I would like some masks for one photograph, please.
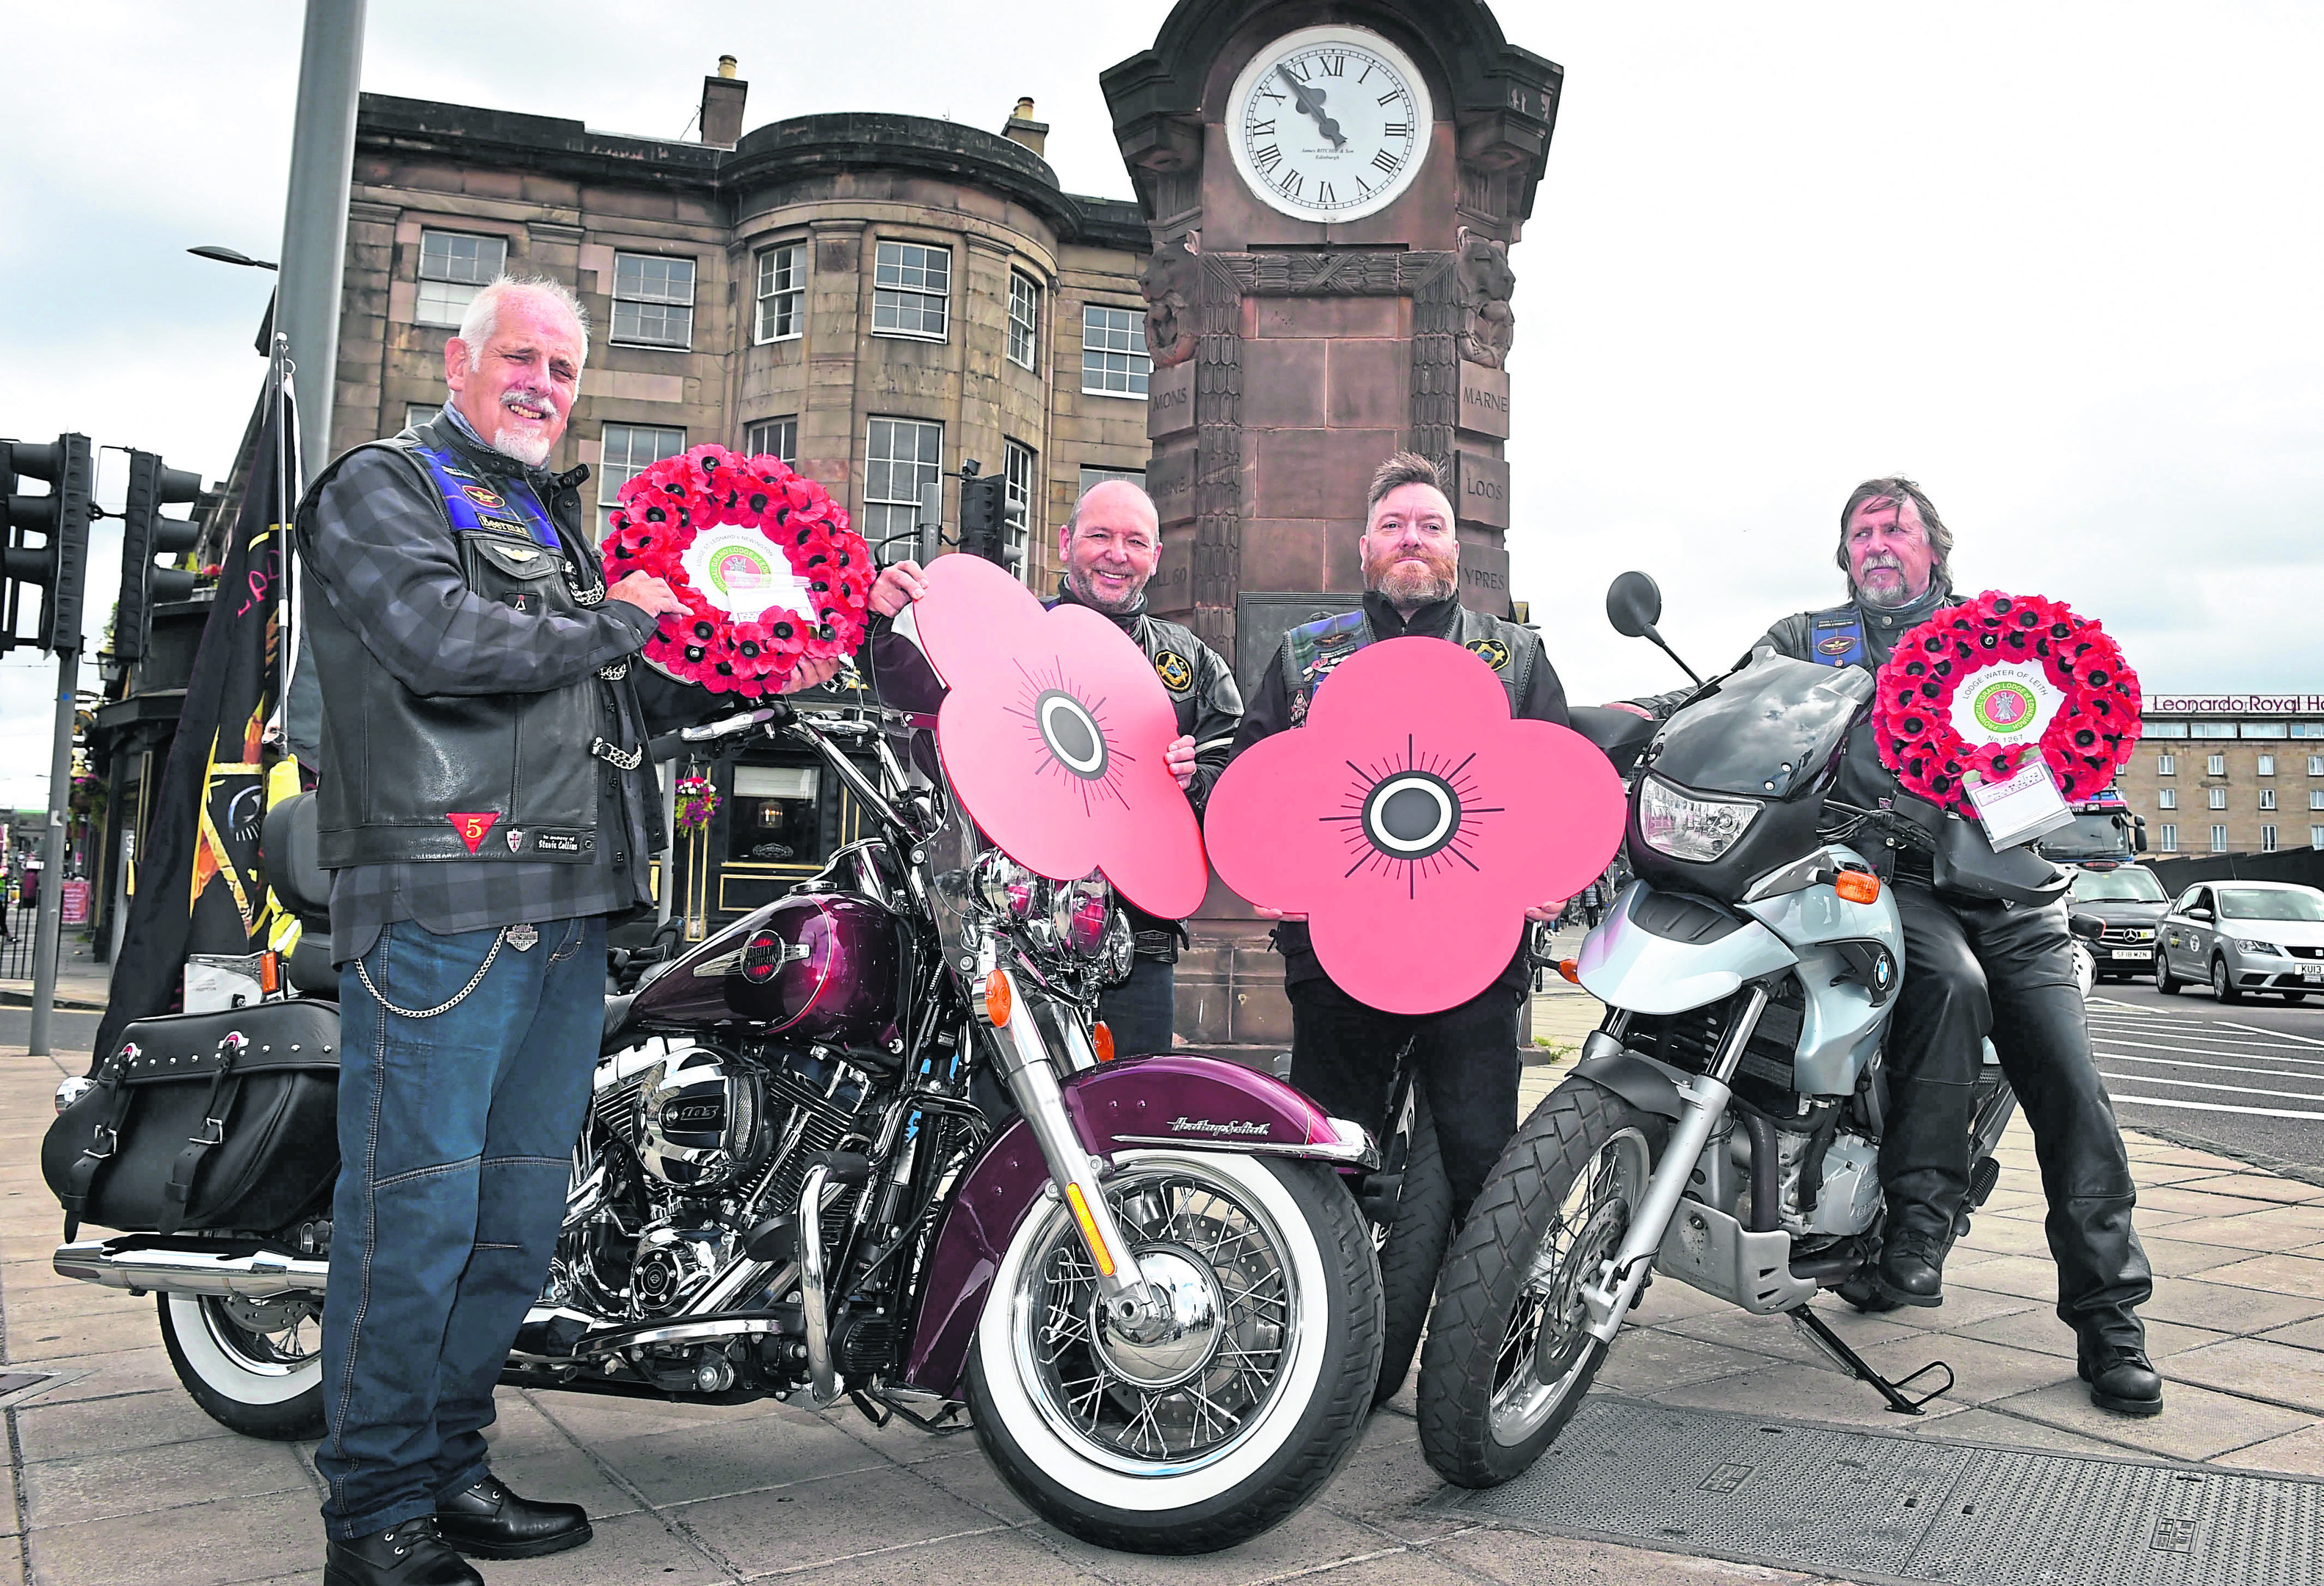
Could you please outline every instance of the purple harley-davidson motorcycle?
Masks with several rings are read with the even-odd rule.
[[[1221,1060],[1177,1053],[1100,1062],[1091,1017],[1098,988],[1128,970],[1131,938],[1102,879],[1053,885],[985,845],[941,781],[908,772],[877,721],[779,706],[687,734],[775,733],[816,751],[879,825],[810,882],[649,972],[633,993],[610,998],[592,1108],[575,1157],[564,1230],[546,1291],[520,1333],[503,1380],[530,1387],[725,1403],[797,1394],[945,1433],[967,1423],[1011,1488],[1061,1529],[1107,1546],[1156,1553],[1198,1553],[1240,1543],[1283,1519],[1319,1489],[1359,1435],[1379,1366],[1383,1303],[1370,1234],[1339,1175],[1379,1165],[1373,1142],[1272,1078]],[[64,1245],[53,1263],[66,1275],[159,1294],[161,1324],[182,1381],[213,1417],[257,1436],[303,1437],[320,1431],[319,1324],[327,1203],[299,1225],[229,1238],[122,1237]]]

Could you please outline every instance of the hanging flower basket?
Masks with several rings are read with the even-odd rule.
[[[663,579],[687,605],[687,612],[666,614],[643,658],[669,676],[711,690],[750,697],[778,692],[801,661],[852,655],[862,641],[870,585],[876,574],[868,548],[822,486],[771,456],[741,457],[718,445],[704,445],[657,463],[624,485],[603,550],[609,580],[640,570]]]
[[[676,822],[680,829],[689,831],[698,831],[706,828],[719,807],[720,798],[708,776],[686,776],[678,779],[675,784]]]
[[[1903,635],[1877,673],[1873,721],[1881,758],[1908,791],[1973,817],[1962,777],[1972,772],[1987,782],[2005,780],[2039,754],[2069,802],[2094,797],[2107,787],[2133,751],[2141,731],[2139,683],[2115,641],[2097,624],[2045,598],[1988,590],[1967,604],[1943,610]]]

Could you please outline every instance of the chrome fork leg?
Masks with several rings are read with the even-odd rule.
[[[1639,1207],[1636,1208],[1619,1249],[1579,1292],[1586,1314],[1586,1331],[1609,1344],[1646,1277],[1693,1171],[1732,1094],[1729,1084],[1768,1000],[1766,988],[1754,984],[1724,1039],[1709,1072],[1678,1088],[1683,1110]]]

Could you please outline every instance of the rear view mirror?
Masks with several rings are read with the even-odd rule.
[[[1610,625],[1624,636],[1639,637],[1651,634],[1662,615],[1662,603],[1657,584],[1648,574],[1635,570],[1620,573],[1609,588],[1605,603]]]
[[[2097,941],[2103,936],[2104,922],[2100,917],[2082,913],[2075,913],[2070,915],[2070,930],[2073,935],[2089,941]]]
[[[2209,922],[2214,918],[2213,913],[2210,909],[2200,906],[2186,910],[2186,917],[2194,921]]]

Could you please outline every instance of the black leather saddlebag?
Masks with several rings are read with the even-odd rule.
[[[327,1203],[338,1169],[336,1108],[340,1022],[334,1004],[283,999],[216,1012],[161,1016],[134,1022],[88,1090],[60,1115],[42,1143],[42,1174],[66,1210],[65,1238],[72,1239],[83,1220],[124,1232],[272,1231]]]

